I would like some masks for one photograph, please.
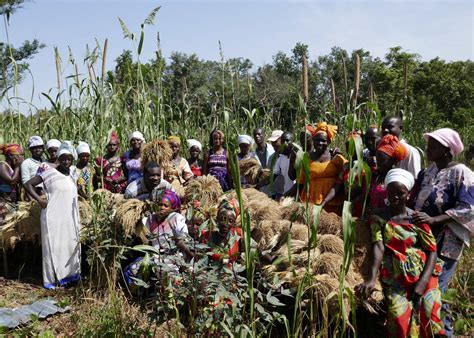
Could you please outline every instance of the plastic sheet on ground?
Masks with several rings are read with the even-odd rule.
[[[55,300],[47,299],[43,299],[28,305],[24,305],[20,307],[16,308],[0,308],[0,327],[14,328],[20,325],[20,324],[24,324],[30,321],[34,318],[38,318],[42,319],[54,314],[59,313],[63,313],[69,310],[71,308],[68,306],[63,308],[56,305],[57,302]]]

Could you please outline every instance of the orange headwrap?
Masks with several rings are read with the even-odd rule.
[[[380,141],[377,146],[377,150],[382,152],[389,156],[394,158],[398,161],[400,161],[407,157],[408,153],[408,149],[401,143],[397,137],[389,134],[383,137]]]
[[[332,140],[335,136],[337,133],[338,126],[330,125],[325,122],[321,122],[316,125],[315,132],[313,136],[313,137],[318,133],[322,132],[326,133],[329,140]]]
[[[13,144],[8,144],[0,145],[0,154],[3,154],[7,156],[14,155],[21,155],[24,153],[22,148],[20,145],[11,143]]]

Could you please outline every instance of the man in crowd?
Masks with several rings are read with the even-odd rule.
[[[389,134],[397,137],[401,142],[408,150],[408,156],[403,160],[398,163],[397,167],[408,171],[416,178],[418,174],[421,170],[421,159],[420,152],[414,147],[408,144],[405,140],[401,139],[400,135],[403,129],[403,123],[401,118],[396,116],[388,116],[383,119],[382,124],[382,136]]]
[[[174,191],[174,189],[172,185],[161,177],[161,168],[158,163],[152,161],[147,163],[146,163],[143,169],[143,178],[134,181],[129,184],[126,189],[124,195],[124,199],[130,199],[135,198],[143,201],[149,199],[150,199],[152,192],[156,189],[168,189]]]
[[[272,145],[266,143],[265,141],[265,137],[264,132],[262,128],[256,128],[253,133],[254,138],[256,145],[256,153],[259,159],[263,169],[266,169],[270,167],[270,159],[272,155],[273,155],[275,151]]]

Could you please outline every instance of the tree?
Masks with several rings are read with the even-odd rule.
[[[26,40],[20,47],[16,48],[12,45],[6,42],[0,42],[0,90],[3,91],[14,83],[20,82],[29,66],[26,60],[30,59],[42,49],[46,46],[40,43],[36,38],[32,42]],[[4,16],[8,25],[11,16],[16,10],[20,8],[24,0],[2,0],[0,3],[0,15]]]

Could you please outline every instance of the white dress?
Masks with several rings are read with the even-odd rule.
[[[47,208],[42,210],[41,217],[41,231],[43,266],[43,283],[45,288],[53,288],[58,285],[62,286],[80,278],[80,227],[78,197],[75,175],[66,176],[52,168],[39,173],[43,180],[44,188],[48,201]]]

